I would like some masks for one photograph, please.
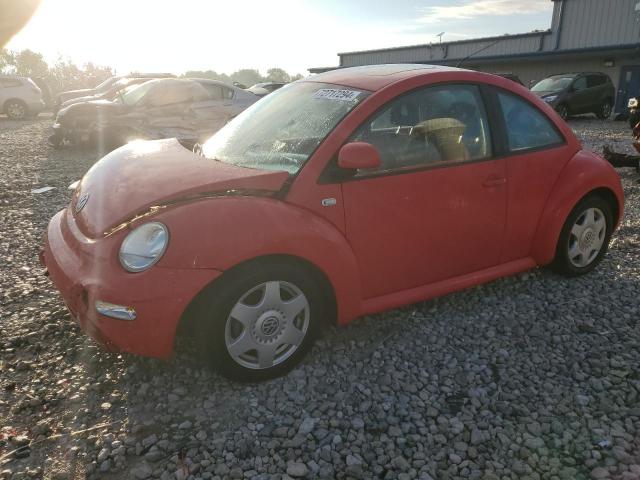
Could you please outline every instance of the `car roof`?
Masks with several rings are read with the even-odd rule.
[[[213,79],[201,78],[194,78],[190,77],[188,78],[184,78],[185,80],[189,80],[194,81],[200,83],[208,83],[215,84],[228,87],[232,87],[229,85],[221,81]]]
[[[234,85],[231,85],[220,80],[201,78],[185,78],[185,80],[189,80],[197,82],[201,84],[206,83],[218,85],[225,88],[236,91],[243,91],[245,90],[239,88]]]
[[[545,78],[562,77],[576,77],[582,75],[595,75],[608,76],[608,75],[602,72],[598,72],[587,71],[583,72],[573,72],[550,75]]]
[[[381,65],[374,65],[344,68],[333,70],[310,77],[301,81],[332,83],[372,91],[378,90],[398,81],[415,76],[439,72],[454,71],[466,71],[457,68],[422,64],[385,64]]]

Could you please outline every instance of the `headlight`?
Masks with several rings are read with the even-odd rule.
[[[140,226],[128,234],[122,243],[119,254],[120,263],[128,272],[140,272],[146,270],[160,260],[166,249],[169,238],[169,234],[166,226],[158,222],[150,222]]]
[[[628,107],[631,108],[635,108],[638,106],[638,102],[637,98],[630,98],[628,102]]]
[[[552,95],[550,96],[544,97],[543,100],[548,103],[555,101],[558,97],[557,95]]]

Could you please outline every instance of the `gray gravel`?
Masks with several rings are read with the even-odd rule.
[[[607,258],[594,274],[571,281],[541,269],[429,302],[362,319],[347,328],[329,330],[300,367],[284,378],[256,385],[236,385],[199,366],[188,349],[168,362],[102,352],[76,327],[37,262],[38,248],[48,219],[69,201],[68,184],[79,178],[96,159],[95,151],[51,151],[45,141],[50,118],[12,123],[0,117],[0,457],[21,446],[22,450],[0,460],[0,478],[213,479],[361,478],[408,479],[640,479],[640,333],[638,324],[640,275],[640,185],[634,171],[621,171],[627,197],[626,215]],[[588,147],[599,151],[605,142],[630,152],[627,124],[585,119],[570,122]],[[29,190],[50,185],[56,189],[36,196]]]

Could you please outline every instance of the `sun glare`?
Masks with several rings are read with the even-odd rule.
[[[228,73],[243,68],[257,68],[263,70],[276,66],[287,69],[292,73],[304,73],[309,66],[308,42],[299,42],[301,38],[309,39],[308,22],[300,22],[301,18],[309,19],[309,12],[304,3],[291,0],[279,1],[276,9],[268,2],[248,0],[239,7],[237,3],[188,0],[177,1],[113,0],[105,3],[94,0],[43,0],[40,8],[26,27],[7,46],[11,49],[28,48],[43,54],[47,60],[54,60],[60,55],[69,57],[77,63],[91,62],[115,67],[120,74],[130,71],[172,71],[178,73],[192,69],[211,69]],[[335,50],[327,47],[330,57],[335,57]]]

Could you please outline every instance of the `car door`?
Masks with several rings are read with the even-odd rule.
[[[212,132],[216,131],[226,124],[228,120],[237,114],[234,109],[233,91],[222,86],[216,83],[203,82],[202,84],[209,94],[209,98],[197,102],[192,105],[193,113],[199,124],[206,125]]]
[[[372,143],[380,153],[383,165],[378,169],[358,171],[354,177],[343,182],[342,187],[347,237],[355,253],[360,268],[365,297],[370,298],[431,283],[487,268],[497,264],[501,253],[506,211],[506,172],[504,160],[494,158],[489,121],[479,87],[471,85],[445,85],[424,88],[394,100],[362,125],[350,140]]]
[[[587,76],[587,84],[589,93],[588,102],[588,111],[593,112],[599,111],[608,93],[606,86],[606,77],[600,74],[591,74]]]
[[[501,263],[518,260],[530,256],[534,238],[545,204],[560,173],[570,158],[575,154],[553,122],[538,108],[524,99],[504,90],[495,90],[493,94],[503,120],[503,129],[506,135],[506,156],[508,176],[507,219]]]
[[[587,76],[581,76],[574,81],[570,88],[570,93],[568,102],[570,113],[581,114],[589,111],[591,104],[591,94],[588,88],[587,80]]]
[[[13,98],[22,98],[20,88],[22,84],[21,84],[20,80],[13,78],[5,78],[0,80],[0,112],[2,112],[2,108],[6,100]]]
[[[160,82],[153,86],[136,106],[120,119],[135,130],[139,130],[149,138],[166,138],[175,137],[181,139],[195,139],[198,133],[197,126],[191,108],[193,103],[207,97],[207,93],[198,83],[186,81]]]

